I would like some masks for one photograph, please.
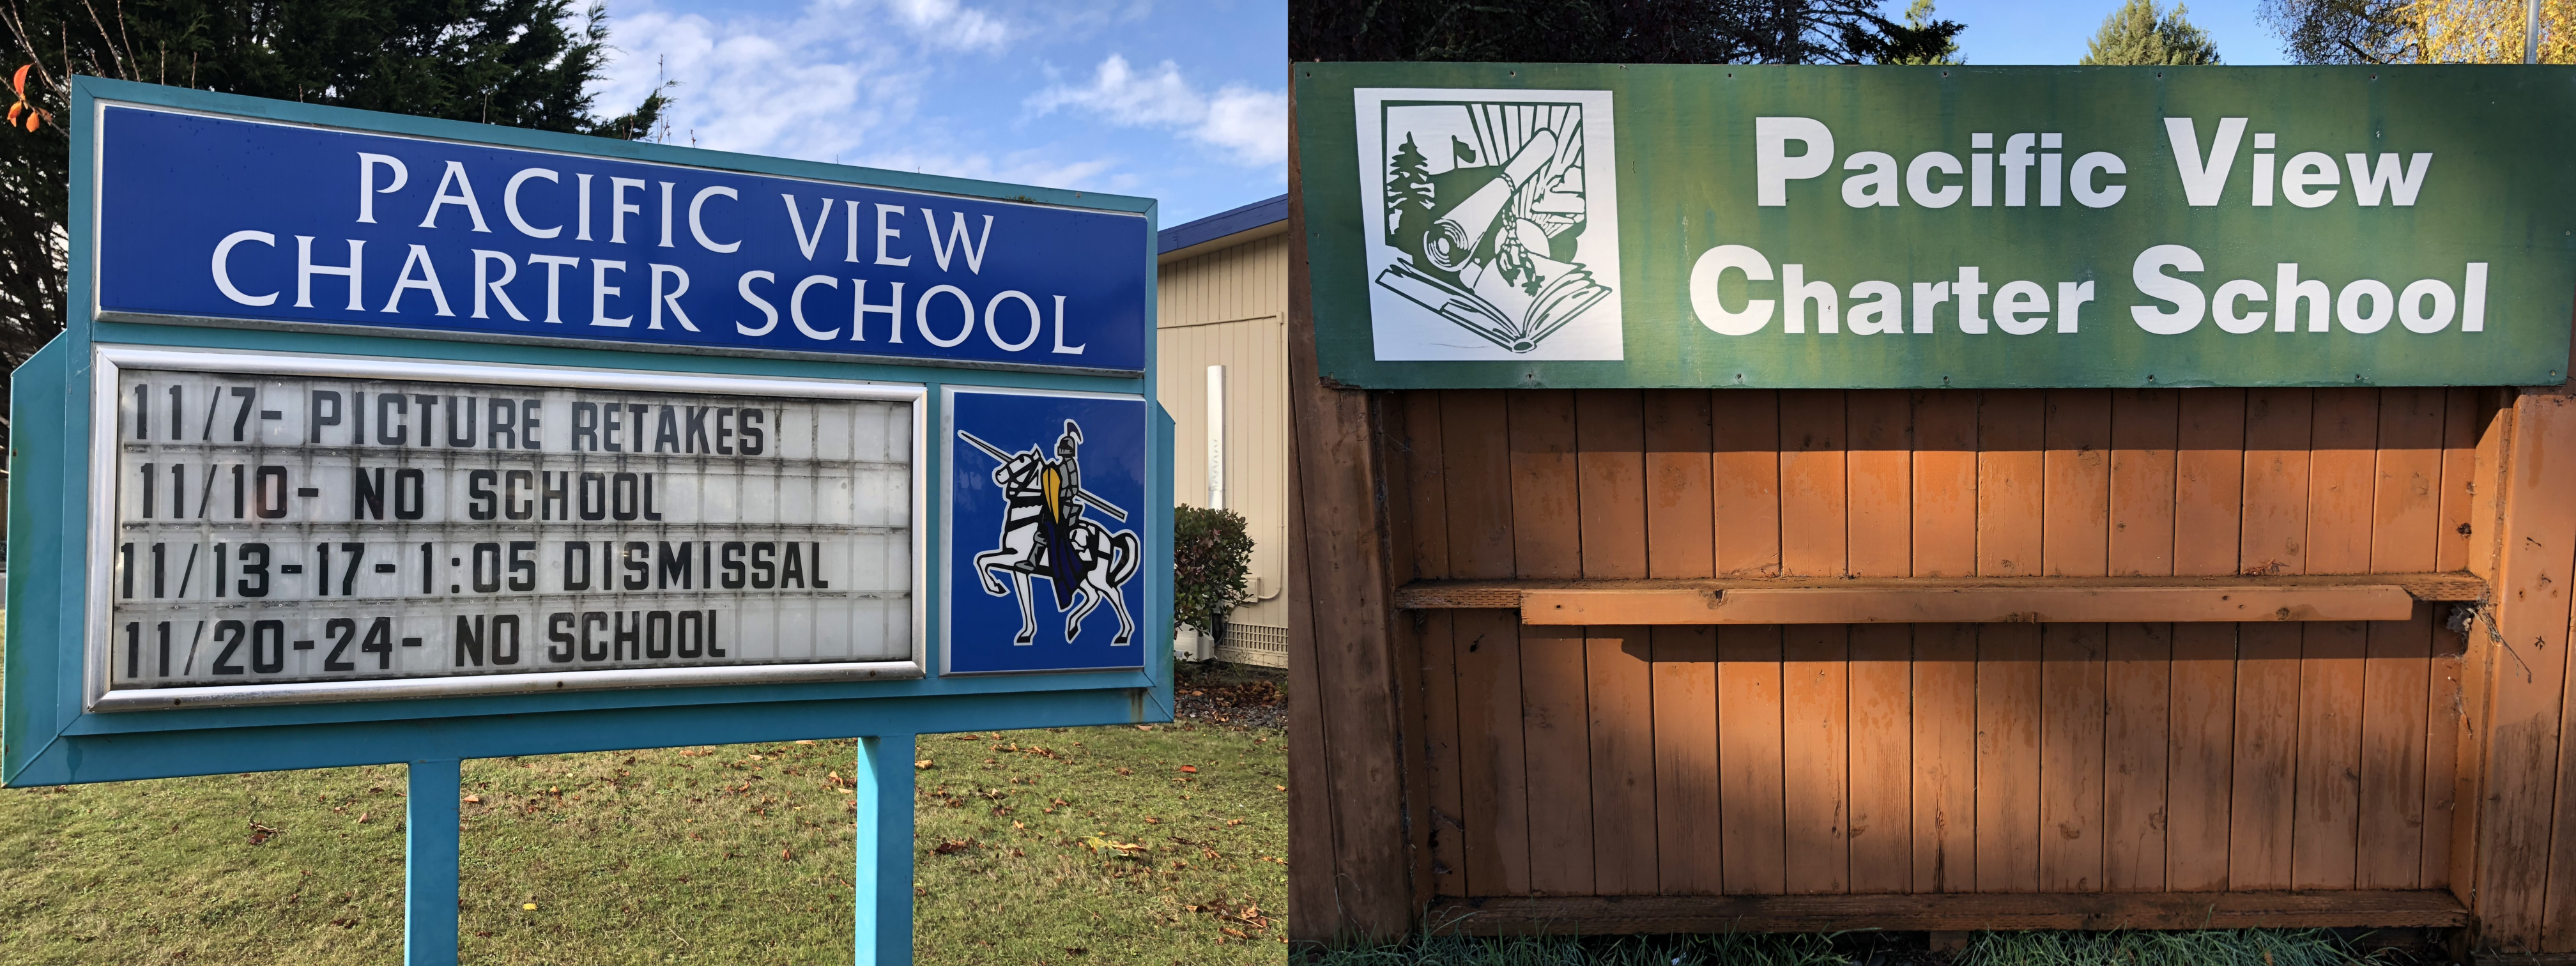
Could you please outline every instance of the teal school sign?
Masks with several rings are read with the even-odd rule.
[[[2562,67],[2076,68],[1345,64],[1294,67],[1302,191],[1323,377],[1359,387],[1907,387],[2554,384],[2563,381],[2576,296],[2576,136],[2559,120],[2576,112],[2576,69]]]
[[[406,963],[456,962],[458,762],[475,757],[858,736],[857,962],[910,962],[912,739],[916,733],[1170,720],[1170,420],[1144,394],[1153,383],[1154,202],[303,105],[82,77],[72,106],[71,311],[64,333],[13,373],[5,700],[0,702],[0,785],[26,786],[398,762],[410,764]]]

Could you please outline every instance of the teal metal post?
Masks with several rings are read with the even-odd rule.
[[[449,759],[409,763],[406,839],[406,894],[404,966],[456,966],[458,961],[460,761]]]
[[[858,739],[856,775],[856,908],[855,937],[857,966],[910,966],[912,961],[913,865],[914,734],[896,734]]]

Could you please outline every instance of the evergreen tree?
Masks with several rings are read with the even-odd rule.
[[[1957,65],[1965,63],[1958,55],[1958,45],[1955,39],[1958,24],[1932,19],[1935,8],[1934,0],[1913,0],[1904,17],[1906,30],[1923,38],[1919,50],[1909,51],[1890,59],[1884,59],[1880,63],[1915,65]],[[1939,29],[1945,25],[1954,28],[1944,33]]]
[[[66,308],[69,141],[65,124],[72,76],[78,74],[509,126],[633,139],[650,137],[668,100],[660,89],[615,118],[596,118],[586,87],[604,71],[608,35],[605,8],[594,2],[575,20],[570,0],[66,0],[0,0],[0,71],[28,64],[25,101],[50,116],[31,131],[24,122],[0,132],[0,366],[13,367],[60,331]]]
[[[1416,213],[1425,220],[1434,209],[1433,190],[1425,158],[1416,145],[1412,135],[1408,134],[1406,139],[1393,157],[1385,191],[1387,209],[1386,228],[1390,244],[1399,236],[1399,229],[1409,227],[1421,232],[1423,223],[1410,215]]]
[[[2085,65],[2135,65],[2158,66],[2207,65],[2221,62],[2217,50],[2205,31],[2187,22],[2185,7],[2178,3],[2168,14],[2159,10],[2154,0],[2129,0],[2107,18],[2089,45],[2089,53],[2078,62]]]

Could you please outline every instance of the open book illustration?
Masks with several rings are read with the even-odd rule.
[[[1473,103],[1390,107],[1386,113],[1386,243],[1401,255],[1376,277],[1375,283],[1512,352],[1526,352],[1613,293],[1576,259],[1577,241],[1587,226],[1582,105]]]

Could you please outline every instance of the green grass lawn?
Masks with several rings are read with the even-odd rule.
[[[1281,963],[1285,952],[1286,752],[1280,731],[1183,724],[921,736],[917,748],[915,931],[921,964]],[[847,963],[852,959],[852,742],[848,740],[478,760],[464,765],[461,957],[466,964]],[[385,766],[0,791],[0,963],[399,963],[405,769]]]

